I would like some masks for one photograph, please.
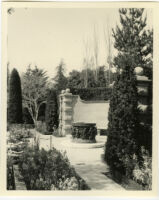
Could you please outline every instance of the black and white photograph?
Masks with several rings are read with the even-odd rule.
[[[153,59],[154,27],[153,20],[154,8],[142,5],[130,6],[129,3],[118,6],[104,6],[90,2],[86,5],[82,4],[71,7],[69,3],[49,4],[52,6],[38,6],[37,1],[30,4],[24,3],[8,3],[4,10],[6,18],[5,48],[6,54],[5,67],[6,73],[6,121],[5,147],[6,153],[6,191],[53,191],[84,191],[90,193],[94,191],[104,191],[105,195],[109,190],[115,193],[133,191],[153,191],[153,144],[153,103]]]

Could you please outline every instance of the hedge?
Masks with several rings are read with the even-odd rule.
[[[110,99],[110,97],[112,89],[110,88],[102,87],[98,87],[100,88],[70,88],[70,92],[74,95],[79,95],[82,100],[88,100],[86,101],[93,100],[106,100],[106,101]]]

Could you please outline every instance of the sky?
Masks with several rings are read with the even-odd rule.
[[[39,68],[43,68],[47,73],[49,77],[53,77],[56,73],[56,69],[62,58],[65,64],[67,74],[74,69],[79,70],[83,69],[83,61],[85,50],[84,41],[88,41],[92,45],[94,29],[95,28],[99,46],[99,65],[106,65],[107,49],[104,37],[104,26],[106,30],[114,28],[119,24],[119,16],[118,9],[98,8],[14,8],[13,12],[8,16],[8,32],[7,55],[10,69],[15,68],[21,73],[26,71],[27,66],[31,63],[31,66],[37,65]],[[152,9],[146,9],[147,17],[147,24],[150,29],[152,26]]]

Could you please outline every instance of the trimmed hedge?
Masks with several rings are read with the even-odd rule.
[[[70,92],[74,95],[79,95],[82,100],[88,100],[86,101],[93,100],[106,100],[106,101],[110,99],[112,89],[110,88],[102,87],[98,87],[100,88],[79,88],[81,89],[77,88],[70,88]]]

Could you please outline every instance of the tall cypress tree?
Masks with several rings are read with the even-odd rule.
[[[10,85],[9,98],[8,115],[8,119],[9,123],[22,123],[23,116],[22,113],[22,97],[21,86],[21,82],[18,71],[15,69],[13,69],[10,78]]]
[[[121,8],[123,9],[119,9],[120,19],[120,26],[117,26],[115,30],[113,30],[113,36],[115,40],[115,42],[114,46],[118,51],[118,56],[114,58],[114,63],[117,67],[122,62],[121,59],[123,54],[127,53],[133,57],[134,61],[134,67],[140,66],[144,68],[144,74],[148,76],[150,78],[152,78],[152,66],[153,44],[153,31],[151,30],[147,30],[146,27],[146,22],[147,18],[143,16],[144,14],[144,10],[142,7],[141,9],[135,8],[125,9]]]
[[[123,70],[119,75],[118,73],[117,79],[115,83],[110,101],[109,117],[108,132],[108,136],[106,145],[105,158],[110,167],[111,171],[117,170],[126,175],[130,177],[133,169],[133,158],[134,154],[138,155],[138,148],[137,139],[139,127],[138,112],[138,100],[137,95],[136,78],[133,72],[133,62],[132,58],[127,55],[122,57],[122,66],[124,66]]]
[[[45,116],[46,128],[49,133],[51,133],[53,131],[53,127],[55,126],[58,127],[58,108],[57,95],[55,90],[50,90],[47,96],[46,108],[45,112]]]
[[[53,79],[55,82],[54,86],[55,88],[58,92],[58,93],[62,92],[60,91],[66,89],[67,85],[67,79],[64,74],[65,72],[65,66],[62,60],[61,61],[59,65],[58,65],[56,69],[57,69],[57,73],[55,77]]]

